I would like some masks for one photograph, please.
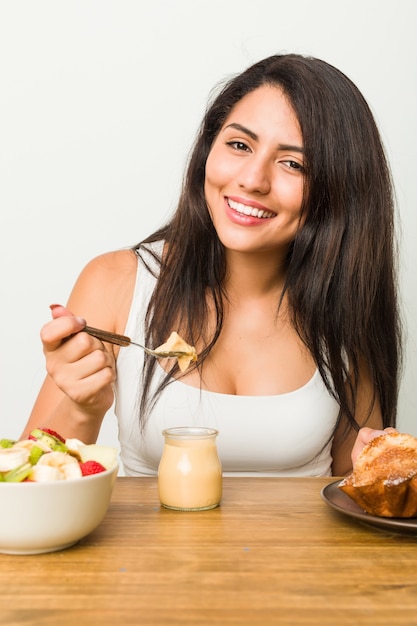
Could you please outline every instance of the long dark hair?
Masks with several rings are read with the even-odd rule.
[[[295,328],[310,351],[326,385],[340,406],[340,412],[356,430],[355,411],[360,373],[366,371],[373,385],[374,395],[369,407],[369,414],[376,399],[380,402],[384,426],[395,425],[401,348],[401,328],[396,289],[394,197],[390,172],[376,123],[368,105],[356,86],[338,69],[319,59],[292,54],[271,56],[253,65],[226,84],[207,109],[191,153],[177,209],[168,223],[136,246],[135,250],[140,258],[142,246],[160,240],[167,241],[166,256],[160,259],[160,274],[150,303],[146,320],[146,339],[151,346],[163,343],[173,328],[180,328],[190,343],[205,345],[195,366],[200,368],[221,332],[224,313],[223,287],[226,270],[225,252],[212,225],[204,195],[205,164],[214,140],[232,109],[244,96],[263,85],[279,86],[284,90],[297,115],[303,138],[306,166],[305,220],[289,249],[285,288]],[[145,363],[141,407],[142,425],[153,401],[168,383],[175,365],[151,399],[149,389],[155,365],[149,358]],[[209,319],[206,295],[210,295],[216,311],[216,328],[208,337]]]

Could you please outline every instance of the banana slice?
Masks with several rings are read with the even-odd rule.
[[[38,463],[34,466],[30,475],[30,479],[36,481],[49,481],[62,480],[82,477],[82,473],[77,459],[66,453],[57,451],[47,453],[40,457]]]
[[[68,438],[70,439],[66,439],[65,443],[68,449],[67,452],[78,460],[78,462],[82,462],[82,458],[80,452],[80,448],[85,445],[81,440],[74,438]]]
[[[32,481],[39,482],[51,482],[56,481],[63,480],[63,477],[61,473],[58,468],[44,465],[40,465],[39,463],[32,467],[33,468],[28,478]]]
[[[39,440],[24,439],[19,441],[14,444],[14,449],[19,448],[27,449],[27,450],[31,451],[35,446],[41,449],[45,452],[49,452],[52,450],[51,449],[48,445],[43,442]]]
[[[22,448],[14,448],[8,448],[0,449],[0,472],[7,472],[16,468],[28,462],[30,453],[28,449]]]

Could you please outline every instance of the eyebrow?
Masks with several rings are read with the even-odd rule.
[[[242,125],[238,123],[231,123],[224,128],[233,128],[244,133],[254,140],[254,141],[258,141],[259,139],[258,135],[249,129]],[[285,150],[294,151],[300,153],[304,153],[303,147],[297,145],[287,144],[279,144],[278,147],[279,150]]]

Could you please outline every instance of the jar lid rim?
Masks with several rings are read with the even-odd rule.
[[[165,429],[161,432],[163,436],[183,438],[207,438],[219,435],[218,434],[218,430],[210,427],[188,426],[179,426]]]

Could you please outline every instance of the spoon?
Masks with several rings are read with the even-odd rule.
[[[92,336],[109,343],[120,346],[124,346],[134,345],[142,349],[148,354],[157,358],[174,358],[189,357],[191,352],[181,351],[167,351],[153,350],[133,341],[127,336],[103,330],[88,326],[84,326],[83,330]]]

